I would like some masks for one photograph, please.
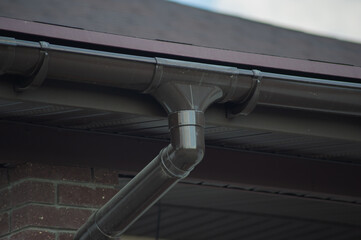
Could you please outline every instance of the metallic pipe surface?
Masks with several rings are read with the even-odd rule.
[[[51,45],[49,52],[51,58],[48,76],[51,79],[63,80],[77,82],[121,88],[140,91],[144,90],[152,79],[155,68],[155,62],[154,58],[143,57],[89,50]]]
[[[0,37],[0,56],[2,57],[0,61],[0,74],[5,73],[23,76],[27,76],[33,72],[37,65],[41,57],[40,50],[46,51],[50,57],[47,73],[47,78],[52,79],[94,84],[143,91],[151,81],[155,67],[155,59],[153,58],[136,56],[100,51],[62,46],[51,44],[45,49],[41,48],[41,44],[36,42],[30,42],[8,38]]]
[[[167,59],[135,56],[115,53],[69,47],[50,44],[46,49],[42,49],[40,43],[36,42],[24,41],[6,37],[0,37],[0,74],[12,74],[27,77],[33,73],[41,57],[40,50],[46,50],[49,54],[50,59],[46,78],[109,86],[146,92],[159,88],[159,83],[171,85],[175,83],[186,86],[200,83],[204,86],[212,86],[222,90],[223,97],[216,101],[225,102],[230,101],[243,104],[253,86],[252,80],[255,71],[239,69],[231,67]],[[256,105],[260,105],[349,115],[361,116],[361,83],[355,83],[303,77],[263,72],[258,71],[262,77],[259,86],[259,96],[256,100]]]
[[[119,236],[126,231],[131,224],[135,221],[181,179],[185,178],[194,167],[202,160],[204,153],[204,136],[203,132],[204,126],[204,117],[203,112],[190,110],[176,112],[169,115],[170,126],[172,135],[171,144],[162,150],[156,158],[155,158],[122,189],[107,203],[95,213],[91,217],[78,231],[74,239],[77,240],[109,240]]]
[[[263,75],[258,102],[259,105],[278,107],[283,108],[298,109],[321,112],[361,116],[361,84],[349,82],[342,82],[301,77],[267,73],[262,73]]]

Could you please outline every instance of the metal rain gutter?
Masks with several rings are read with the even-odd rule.
[[[245,104],[270,106],[358,116],[361,116],[361,99],[360,95],[361,83],[344,82],[271,73],[240,69],[232,67],[181,61],[161,58],[143,57],[84,49],[49,44],[44,42],[34,42],[17,40],[13,38],[0,37],[0,74],[14,74],[22,77],[16,87],[18,91],[39,87],[45,78],[111,86],[144,92],[152,81],[153,77],[157,78],[162,69],[172,81],[180,80],[185,83],[191,83],[202,78],[202,81],[207,78],[207,84],[217,86],[225,93],[231,83],[232,89],[227,93],[235,92],[235,97],[227,96],[222,102],[230,101],[235,102],[229,110],[230,116],[240,114],[247,114],[252,106],[248,106],[247,111]],[[172,76],[169,72],[173,72]]]
[[[167,112],[171,137],[170,144],[165,148],[127,185],[122,189],[106,204],[95,213],[79,230],[75,238],[77,240],[100,240],[111,239],[119,236],[150,207],[181,179],[185,178],[202,159],[204,154],[204,113],[208,106],[215,102],[228,103],[228,117],[250,114],[256,105],[263,105],[350,115],[361,116],[361,84],[267,73],[254,70],[245,70],[231,67],[197,63],[167,59],[135,56],[55,45],[44,42],[31,42],[2,37],[0,41],[0,74],[10,74],[18,76],[18,81],[14,81],[14,89],[19,93],[40,87],[45,79],[52,79],[108,86],[134,90],[154,96]]]

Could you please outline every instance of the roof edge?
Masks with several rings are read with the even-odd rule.
[[[176,57],[198,59],[206,61],[219,62],[226,63],[232,65],[242,65],[250,66],[254,68],[261,68],[273,69],[311,74],[331,76],[335,77],[356,79],[361,80],[361,67],[341,64],[281,57],[228,50],[204,47],[186,44],[165,41],[144,39],[112,34],[90,31],[81,29],[62,26],[15,19],[3,17],[0,17],[0,30],[32,35],[47,38],[51,38],[88,44],[146,52],[154,54],[170,55]]]

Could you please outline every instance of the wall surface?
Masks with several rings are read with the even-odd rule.
[[[178,184],[163,197],[160,202],[153,207],[125,233],[132,236],[122,237],[122,240],[180,239],[195,240],[221,239],[225,240],[238,239],[297,239],[349,239],[361,239],[361,205],[355,200],[329,195],[319,195],[305,194],[295,191],[263,189],[255,186],[225,184],[218,182],[206,182],[190,178]],[[75,232],[88,218],[96,209],[106,203],[121,187],[129,181],[132,175],[127,172],[110,169],[85,167],[73,167],[62,165],[49,165],[32,162],[0,167],[0,240],[72,240]],[[139,238],[134,236],[148,236]]]
[[[8,168],[0,168],[0,240],[72,240],[75,232],[88,218],[96,209],[105,203],[119,190],[118,175],[116,171],[100,169],[76,167],[43,165],[34,163],[27,163]],[[143,239],[143,238],[128,237],[128,239]]]

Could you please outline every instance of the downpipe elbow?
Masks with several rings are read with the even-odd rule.
[[[161,152],[161,157],[162,165],[167,172],[171,175],[178,178],[185,178],[203,158],[205,149],[204,136],[204,115],[202,111],[189,110],[185,110],[169,114],[169,123],[171,135],[171,144]]]

